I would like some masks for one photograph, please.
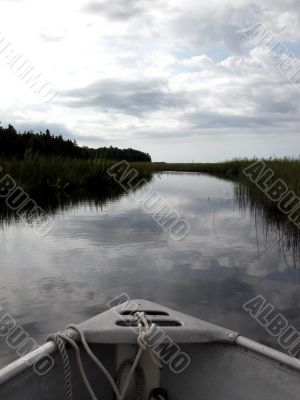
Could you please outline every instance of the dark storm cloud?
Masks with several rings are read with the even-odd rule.
[[[145,3],[140,0],[104,0],[100,1],[89,1],[82,10],[89,13],[101,15],[105,16],[110,19],[124,20],[128,20],[134,17],[142,15],[146,12]]]
[[[114,80],[101,80],[83,88],[66,91],[60,94],[69,107],[93,107],[105,112],[114,111],[130,115],[140,115],[154,111],[185,106],[188,102],[183,93],[179,93],[169,92],[165,80],[155,80],[142,81]]]

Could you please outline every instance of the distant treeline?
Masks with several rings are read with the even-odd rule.
[[[136,150],[130,148],[126,149],[121,149],[114,147],[103,147],[96,149],[78,146],[75,140],[65,139],[60,135],[58,136],[52,135],[48,129],[43,133],[35,133],[32,131],[22,133],[18,133],[11,124],[6,128],[0,126],[0,157],[5,158],[24,158],[28,154],[33,155],[62,157],[84,159],[91,159],[100,158],[112,160],[125,160],[131,162],[151,162],[151,156],[147,153]]]

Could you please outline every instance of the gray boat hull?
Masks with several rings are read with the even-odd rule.
[[[149,319],[157,321],[161,329],[166,335],[160,345],[165,343],[170,350],[164,353],[163,362],[153,362],[153,350],[156,344],[144,352],[140,363],[145,373],[146,381],[145,393],[143,399],[148,399],[151,389],[160,386],[167,390],[170,400],[194,399],[217,400],[253,400],[270,399],[274,400],[299,399],[300,387],[300,364],[298,360],[241,337],[235,333],[155,304],[138,300],[139,310],[149,312]],[[138,349],[136,342],[136,330],[129,326],[131,320],[130,307],[120,314],[120,306],[83,323],[81,326],[90,342],[93,350],[114,377],[119,366],[124,359],[133,359]],[[38,351],[50,354],[54,360],[54,366],[45,376],[37,375],[24,359],[14,363],[0,371],[0,398],[10,400],[19,399],[38,400],[64,399],[64,375],[60,356],[53,343],[49,343]],[[114,399],[113,391],[105,378],[82,349],[82,357],[90,382],[100,399]],[[88,399],[89,396],[79,374],[73,351],[68,349],[72,370],[73,400]],[[177,368],[175,354],[169,346],[171,340],[175,342],[179,352],[190,359],[183,369],[178,357]],[[178,325],[170,322],[178,321]],[[119,323],[126,320],[126,324]]]

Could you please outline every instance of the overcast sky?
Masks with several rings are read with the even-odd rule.
[[[95,147],[105,146],[132,147],[150,152],[155,161],[213,161],[245,156],[300,155],[299,125],[300,88],[287,79],[269,57],[266,49],[247,42],[242,32],[260,23],[295,56],[300,56],[300,2],[296,0],[266,0],[262,1],[222,0],[98,0],[0,0],[1,33],[50,82],[58,93],[51,103],[46,103],[31,90],[0,57],[1,103],[1,119],[3,126],[10,122],[19,130],[44,130],[48,127],[51,132],[76,139],[80,145]]]

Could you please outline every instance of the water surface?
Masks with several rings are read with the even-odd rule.
[[[106,302],[124,291],[132,298],[142,298],[154,301],[237,331],[244,335],[278,348],[276,341],[255,321],[243,310],[242,305],[248,300],[260,294],[273,304],[296,328],[300,329],[300,312],[299,271],[295,264],[292,252],[284,247],[277,231],[268,227],[246,207],[242,210],[234,196],[234,183],[201,174],[189,173],[156,174],[151,185],[178,214],[190,223],[191,231],[182,241],[175,241],[146,213],[138,200],[144,188],[133,194],[125,195],[109,201],[100,208],[91,202],[80,202],[55,212],[55,229],[46,237],[40,238],[31,227],[17,221],[3,221],[0,226],[0,262],[1,268],[0,303],[33,338],[42,344],[48,334],[61,329],[71,322],[77,323],[106,309]],[[1,365],[17,357],[5,344],[4,339],[0,339]]]

